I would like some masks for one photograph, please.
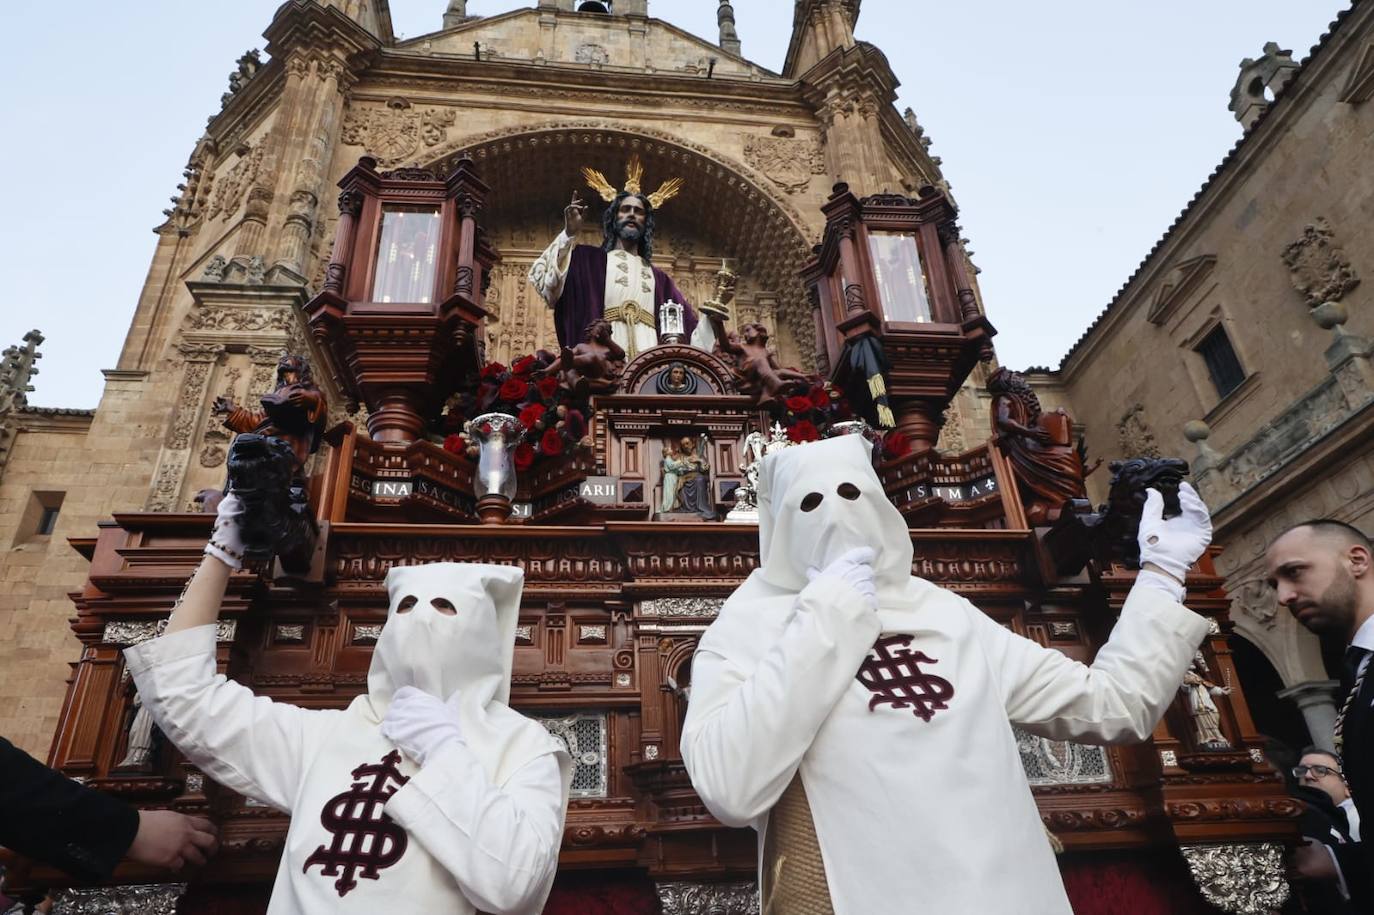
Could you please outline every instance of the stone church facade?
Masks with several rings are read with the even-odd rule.
[[[0,490],[0,581],[0,732],[35,755],[45,755],[57,724],[70,667],[80,650],[70,631],[70,592],[80,589],[89,568],[81,553],[102,520],[124,510],[194,511],[197,491],[222,485],[228,438],[210,408],[219,395],[249,403],[271,388],[276,359],[283,350],[309,353],[338,420],[344,402],[303,322],[300,307],[322,285],[338,218],[336,182],[366,154],[382,169],[423,168],[443,174],[467,156],[491,190],[481,222],[501,256],[487,293],[486,357],[501,361],[555,343],[551,312],[525,279],[529,265],[562,227],[561,213],[574,190],[592,200],[578,169],[590,165],[619,183],[630,155],[640,155],[648,187],[678,176],[685,189],[659,213],[654,259],[695,303],[709,298],[722,262],[739,276],[733,324],[759,321],[769,328],[785,364],[816,368],[814,310],[798,275],[825,223],[820,208],[841,173],[857,195],[946,185],[913,118],[894,109],[896,81],[881,51],[852,35],[859,5],[853,0],[807,0],[798,4],[784,72],[775,74],[742,56],[729,2],[721,2],[716,40],[693,36],[649,14],[646,0],[619,0],[609,14],[572,0],[545,0],[492,17],[468,17],[463,2],[451,2],[438,31],[403,41],[394,36],[386,0],[290,0],[265,31],[266,53],[250,52],[239,60],[219,109],[189,156],[177,202],[167,213],[122,352],[94,413],[26,409],[21,397],[0,413],[9,438]],[[947,425],[945,446],[957,450],[975,435],[958,419]],[[589,219],[584,241],[599,242],[599,219]],[[60,508],[40,534],[46,503]],[[11,388],[26,385],[17,363]]]
[[[503,361],[553,342],[551,314],[524,279],[529,264],[561,227],[561,213],[586,164],[619,181],[629,155],[640,154],[649,186],[680,176],[686,189],[660,213],[655,259],[695,302],[707,299],[723,260],[740,276],[734,323],[756,320],[770,327],[784,363],[818,369],[813,308],[797,276],[824,224],[820,207],[841,175],[858,195],[946,185],[915,120],[894,108],[896,81],[880,50],[853,38],[857,0],[799,0],[783,72],[774,73],[744,58],[726,0],[715,40],[692,36],[649,14],[646,0],[616,2],[613,13],[579,11],[572,0],[546,0],[493,17],[469,17],[461,0],[451,2],[438,32],[402,41],[393,36],[386,0],[289,0],[265,30],[266,54],[240,58],[222,105],[190,155],[178,201],[169,210],[120,356],[94,412],[32,409],[23,404],[26,358],[16,350],[0,375],[0,734],[42,757],[57,727],[69,665],[80,651],[67,622],[89,568],[84,556],[102,519],[130,510],[191,511],[197,491],[221,485],[228,437],[209,410],[217,396],[248,402],[269,389],[282,350],[310,353],[338,420],[344,403],[301,319],[300,306],[321,286],[337,219],[334,183],[366,154],[384,167],[447,171],[467,156],[492,189],[483,222],[502,257],[488,293],[487,357]],[[1281,611],[1259,581],[1263,547],[1274,532],[1303,516],[1329,515],[1374,528],[1374,464],[1365,456],[1374,431],[1370,357],[1374,326],[1359,279],[1374,272],[1374,232],[1367,217],[1374,187],[1363,147],[1374,128],[1374,2],[1357,2],[1301,65],[1276,47],[1246,64],[1232,102],[1247,134],[1056,371],[1030,373],[1047,407],[1064,406],[1084,428],[1092,455],[1179,454],[1193,459],[1195,479],[1213,509],[1237,630],[1266,657],[1315,734],[1329,732],[1332,684],[1316,641]],[[939,447],[955,452],[987,439],[988,421],[980,368],[949,411]],[[1105,472],[1089,483],[1100,501]]]

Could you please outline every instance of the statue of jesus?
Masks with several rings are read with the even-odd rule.
[[[618,191],[598,172],[583,168],[584,176],[608,204],[602,216],[603,244],[599,247],[574,243],[585,217],[586,207],[575,192],[564,212],[564,229],[532,265],[527,277],[554,312],[559,345],[574,347],[592,322],[603,319],[611,323],[612,337],[632,360],[637,354],[658,344],[665,329],[659,320],[662,303],[672,301],[683,305],[683,339],[691,336],[698,322],[686,298],[666,273],[651,264],[655,210],[679,191],[681,181],[672,178],[653,193],[645,194],[640,191],[642,168],[636,155],[629,162],[625,187]]]

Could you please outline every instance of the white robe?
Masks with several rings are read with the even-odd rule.
[[[626,353],[629,359],[659,344],[659,330],[656,323],[654,297],[655,281],[652,268],[639,256],[617,247],[607,253],[607,268],[604,291],[605,312],[611,325],[613,339]],[[528,278],[550,308],[554,307],[562,294],[576,241],[565,232],[561,232],[531,266]],[[691,345],[709,351],[714,338],[708,320],[699,322],[690,339]],[[625,320],[638,316],[647,317],[647,324],[642,320]],[[581,341],[569,341],[569,347]]]
[[[702,639],[693,661],[693,687],[681,741],[683,758],[696,790],[713,814],[727,825],[756,828],[761,858],[770,810],[799,769],[807,793],[836,915],[884,913],[1071,913],[1062,882],[1021,764],[1011,724],[1048,738],[1098,742],[1143,740],[1161,717],[1206,630],[1206,622],[1159,590],[1133,589],[1110,639],[1090,668],[1011,632],[956,595],[911,575],[911,545],[904,521],[884,496],[859,437],[847,436],[786,450],[765,460],[760,474],[761,567],[736,591]],[[855,678],[880,635],[909,634],[912,644],[888,652],[918,651],[931,660],[915,666],[945,682],[925,681],[932,700],[901,708]],[[878,612],[870,612],[849,584],[824,577],[807,586],[804,571],[857,545],[877,546]],[[840,482],[856,484],[864,495],[852,503],[835,495]],[[797,506],[809,491],[825,496],[818,508],[802,514]]]
[[[464,718],[464,740],[446,743],[420,768],[382,735],[379,727],[389,695],[388,671],[374,659],[368,688],[344,710],[312,710],[270,700],[215,672],[215,627],[207,625],[167,635],[127,649],[125,656],[146,708],[189,761],[218,783],[256,801],[292,814],[268,912],[272,915],[385,912],[389,915],[432,913],[518,915],[540,911],[553,882],[561,842],[570,770],[567,756],[541,726],[500,705]],[[480,744],[484,734],[505,730],[494,751]],[[366,819],[371,832],[346,824]],[[432,566],[406,568],[410,574],[438,568]],[[391,628],[399,594],[393,593]],[[510,660],[504,659],[507,692]],[[473,602],[453,600],[466,610]]]

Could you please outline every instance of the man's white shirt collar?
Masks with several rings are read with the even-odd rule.
[[[1351,643],[1352,647],[1359,647],[1369,651],[1374,651],[1374,614],[1359,627]]]
[[[1370,616],[1358,629],[1351,643],[1351,647],[1356,647],[1366,650],[1360,662],[1359,668],[1356,672],[1356,676],[1363,675],[1374,656],[1374,616]]]

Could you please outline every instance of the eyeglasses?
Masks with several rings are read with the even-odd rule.
[[[1322,778],[1332,774],[1341,775],[1340,770],[1323,765],[1317,764],[1312,765],[1298,765],[1293,767],[1291,771],[1295,778],[1302,778],[1310,772],[1316,778]]]

